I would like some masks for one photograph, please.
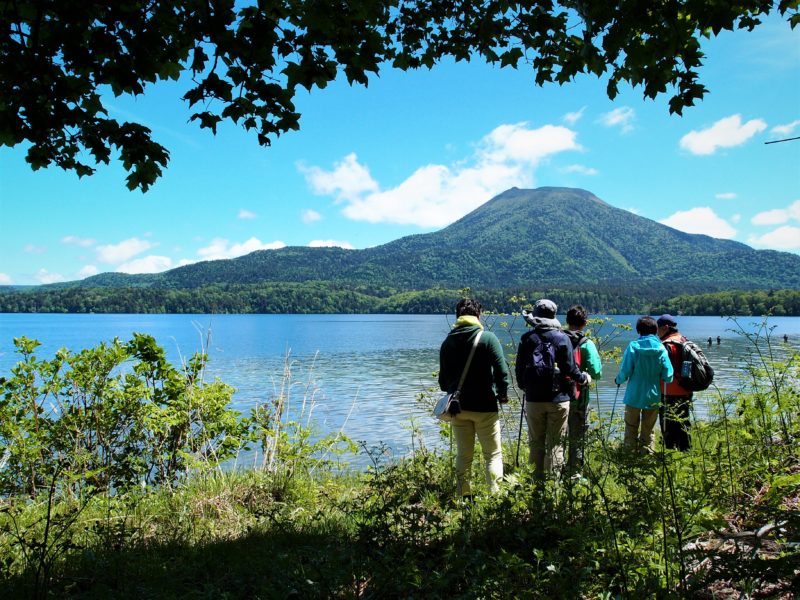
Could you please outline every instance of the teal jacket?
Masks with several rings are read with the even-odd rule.
[[[484,331],[478,345],[461,392],[461,410],[480,412],[498,412],[497,397],[506,397],[510,381],[509,371],[500,342],[492,332]],[[452,392],[456,390],[474,338],[480,328],[478,325],[465,324],[453,328],[441,345],[440,354],[440,368],[438,380],[442,391]]]
[[[625,405],[640,409],[655,409],[659,407],[661,399],[660,383],[673,381],[673,369],[665,347],[655,334],[640,337],[629,344],[625,351],[619,372],[615,378],[615,383],[619,385],[629,381],[625,391],[624,401]]]
[[[588,372],[594,382],[602,377],[602,361],[594,342],[587,337],[581,332],[567,329],[565,332],[574,346],[580,349],[581,364],[580,368],[582,372]],[[577,406],[587,406],[590,400],[590,386],[581,386],[581,392],[579,398],[572,400],[571,403]]]

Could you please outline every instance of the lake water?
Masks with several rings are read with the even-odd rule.
[[[303,398],[315,401],[311,419],[319,432],[343,431],[353,439],[374,447],[384,442],[397,455],[407,452],[412,443],[412,423],[427,445],[441,444],[437,424],[416,396],[435,387],[439,347],[453,322],[453,316],[431,315],[142,315],[0,314],[0,376],[6,375],[17,361],[12,338],[24,336],[41,341],[37,356],[49,359],[62,346],[77,351],[117,337],[127,342],[135,331],[154,336],[175,363],[206,347],[210,360],[207,379],[217,377],[236,388],[233,401],[236,409],[246,412],[257,403],[267,401],[281,383],[287,356],[294,380],[313,384],[292,388],[292,407],[299,412]],[[733,331],[735,323],[722,317],[680,317],[680,332],[702,345],[715,369],[715,383],[723,393],[738,388],[743,360],[752,347]],[[800,348],[800,317],[776,317],[769,320],[775,347],[781,353]],[[486,324],[513,353],[525,326],[520,318],[485,316]],[[604,377],[598,384],[597,400],[602,413],[610,413],[615,402],[617,364],[604,364]],[[505,409],[504,436],[516,440],[519,415],[517,406]],[[754,330],[762,320],[742,317],[737,322],[747,330]],[[636,334],[626,330],[612,344],[623,348]],[[614,323],[633,325],[638,316],[614,316]],[[703,392],[697,395],[696,407],[701,417],[704,411]],[[721,337],[721,344],[706,345],[705,339]],[[615,403],[618,412],[622,404],[621,396]],[[789,335],[789,344],[783,344],[783,334]]]

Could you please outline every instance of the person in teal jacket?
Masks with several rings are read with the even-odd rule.
[[[633,448],[637,447],[643,453],[652,453],[654,449],[654,427],[658,417],[661,398],[660,381],[671,382],[673,377],[673,370],[667,351],[656,334],[658,329],[655,319],[649,316],[638,318],[636,330],[640,337],[629,344],[625,351],[619,372],[615,378],[615,383],[619,386],[629,380],[624,396],[625,410],[625,427],[624,442],[626,447]]]
[[[590,385],[583,386],[575,384],[574,392],[571,396],[568,420],[568,454],[567,467],[569,472],[577,476],[584,463],[584,453],[588,424],[588,419],[590,400]],[[580,352],[580,371],[589,373],[594,382],[602,377],[602,361],[594,342],[585,335],[583,330],[587,324],[587,311],[582,305],[574,305],[568,309],[566,316],[567,328],[565,332],[569,338],[575,351]]]

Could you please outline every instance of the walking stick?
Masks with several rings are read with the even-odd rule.
[[[522,397],[520,417],[518,437],[515,465],[517,467],[519,467],[519,456],[521,441],[522,424],[524,412],[524,408],[526,399],[526,396],[523,392],[523,397]]]
[[[610,420],[610,426],[613,426],[613,420],[616,406],[619,393],[620,389],[620,385],[618,383],[617,387],[611,413]]]

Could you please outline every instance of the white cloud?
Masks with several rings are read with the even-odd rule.
[[[626,106],[615,109],[607,113],[602,114],[599,119],[600,123],[608,127],[620,127],[622,132],[626,133],[633,130],[633,122],[635,118],[635,110],[629,107]]]
[[[641,214],[641,209],[635,207],[631,207],[626,209],[625,210],[634,214],[639,215]]]
[[[63,275],[55,273],[49,273],[46,269],[42,268],[36,273],[35,278],[39,283],[43,284],[47,284],[61,282],[67,280]]]
[[[469,160],[450,165],[431,164],[420,167],[395,188],[380,190],[377,183],[368,176],[368,169],[358,163],[355,154],[351,154],[330,173],[316,167],[302,168],[314,192],[335,195],[338,200],[347,200],[342,213],[350,219],[375,223],[382,222],[416,225],[422,227],[438,227],[451,223],[471,211],[499,193],[511,187],[530,187],[533,183],[533,169],[551,155],[564,151],[581,149],[574,131],[561,126],[546,125],[536,129],[529,128],[526,123],[499,126],[481,140],[473,157]]]
[[[131,274],[158,273],[172,268],[172,262],[170,258],[165,256],[149,255],[117,266],[116,271]]]
[[[304,223],[310,223],[318,221],[322,219],[322,215],[318,212],[312,209],[307,209],[301,212],[301,218]]]
[[[720,217],[709,207],[698,207],[685,211],[679,211],[659,222],[663,224],[688,233],[708,235],[715,238],[730,239],[736,235],[736,230],[725,220]]]
[[[253,219],[257,218],[257,214],[253,212],[245,209],[241,209],[238,214],[238,218],[241,219]]]
[[[800,200],[797,200],[788,207],[784,209],[774,209],[758,213],[751,219],[751,223],[755,225],[777,225],[785,223],[791,220],[796,220],[800,221]]]
[[[80,269],[77,274],[80,280],[97,274],[99,273],[98,268],[94,265],[86,265]]]
[[[783,137],[784,136],[790,136],[799,125],[800,127],[800,119],[798,119],[789,123],[773,127],[770,131],[777,136]]]
[[[755,135],[765,130],[767,126],[762,119],[754,119],[742,124],[741,115],[737,114],[719,120],[710,127],[706,129],[695,131],[691,131],[682,137],[680,141],[680,147],[696,155],[712,155],[720,148],[728,148],[741,145]]]
[[[0,285],[10,285],[13,283],[11,277],[8,275],[4,273],[0,273]]]
[[[42,254],[48,251],[46,246],[40,246],[33,244],[26,244],[24,247],[24,252],[32,254]]]
[[[715,194],[715,198],[717,199],[724,200],[730,200],[735,199],[739,196],[735,193],[731,192],[725,192],[723,193],[719,193]]]
[[[575,173],[590,176],[594,176],[599,174],[599,171],[597,169],[578,164],[574,164],[566,166],[560,169],[562,173]]]
[[[76,245],[82,247],[89,247],[93,246],[97,242],[93,239],[85,238],[81,238],[77,236],[68,235],[62,238],[61,242],[68,245]]]
[[[736,224],[740,222],[742,217],[742,215],[738,213],[737,213],[733,215],[732,215],[730,219],[732,223]]]
[[[363,194],[378,191],[378,184],[371,176],[368,169],[359,163],[355,153],[351,153],[342,160],[334,165],[334,170],[330,172],[325,171],[317,167],[306,167],[302,165],[297,165],[304,174],[314,193],[322,195],[333,195],[340,201],[352,201],[357,199]]]
[[[346,249],[355,249],[350,243],[345,241],[329,240],[314,240],[308,243],[308,247],[338,247]]]
[[[770,248],[780,250],[800,250],[800,227],[790,226],[786,225],[776,229],[773,231],[760,236],[752,236],[747,240],[750,245]]]
[[[587,106],[585,106],[578,110],[578,111],[566,113],[563,117],[562,120],[569,125],[574,125],[581,119],[585,112]]]
[[[154,246],[151,242],[133,237],[117,244],[101,245],[96,248],[98,260],[105,263],[114,264],[118,264],[126,261],[136,255],[148,250]]]
[[[281,241],[276,241],[265,244],[255,237],[252,237],[241,243],[231,243],[228,239],[217,238],[213,239],[209,245],[198,250],[198,255],[202,256],[202,260],[213,260],[234,258],[240,256],[259,250],[279,249],[287,245]]]

